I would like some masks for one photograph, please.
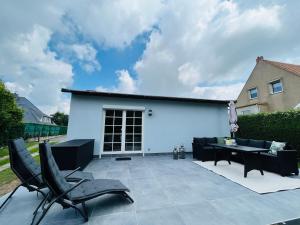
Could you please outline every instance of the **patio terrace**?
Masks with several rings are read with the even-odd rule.
[[[49,211],[42,224],[52,225],[68,225],[87,224],[94,225],[98,224],[105,225],[187,225],[209,224],[238,225],[269,224],[283,220],[300,217],[300,190],[285,191],[261,195],[251,191],[223,177],[213,173],[193,163],[190,155],[184,160],[173,160],[170,155],[159,156],[133,157],[131,161],[116,161],[111,158],[106,158],[92,161],[85,170],[93,173],[95,178],[112,178],[119,179],[130,188],[135,203],[131,204],[126,200],[118,196],[102,196],[86,203],[90,214],[89,222],[84,223],[82,217],[72,209],[62,210],[60,206],[56,205]],[[36,193],[30,193],[24,189],[20,189],[0,212],[0,224],[20,225],[30,224],[33,211],[41,199],[36,197]],[[259,171],[251,171],[248,176],[255,173]],[[3,201],[3,196],[0,201]]]

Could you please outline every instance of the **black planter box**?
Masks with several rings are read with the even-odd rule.
[[[89,163],[93,158],[94,143],[94,139],[75,139],[69,141],[60,143],[52,146],[52,152],[58,166],[60,170],[73,170],[79,167],[82,171]]]

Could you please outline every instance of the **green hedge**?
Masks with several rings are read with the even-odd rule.
[[[286,112],[263,113],[248,115],[239,116],[238,120],[239,130],[236,136],[243,138],[249,138],[261,140],[271,140],[287,142],[293,146],[298,152],[298,156],[300,156],[300,111],[291,110]]]

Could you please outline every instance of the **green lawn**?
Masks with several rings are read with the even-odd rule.
[[[0,187],[8,183],[9,183],[14,180],[17,179],[17,178],[10,168],[6,169],[0,172]]]
[[[4,165],[10,162],[10,159],[8,158],[6,159],[0,160],[0,166]]]
[[[1,186],[11,182],[12,181],[16,179],[17,179],[17,178],[10,168],[6,169],[0,172],[0,189],[1,187]],[[38,165],[40,163],[39,156],[40,155],[38,155],[33,158],[37,161]]]

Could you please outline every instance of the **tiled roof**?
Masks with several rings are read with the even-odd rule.
[[[291,64],[279,62],[266,60],[263,60],[263,61],[272,65],[278,68],[282,69],[286,71],[297,75],[300,76],[300,65]]]
[[[19,95],[15,94],[15,97],[17,105],[24,110],[24,112],[23,119],[25,123],[44,123],[46,122],[42,122],[42,118],[45,117],[52,118],[45,114],[28,100],[27,98],[18,96]]]

